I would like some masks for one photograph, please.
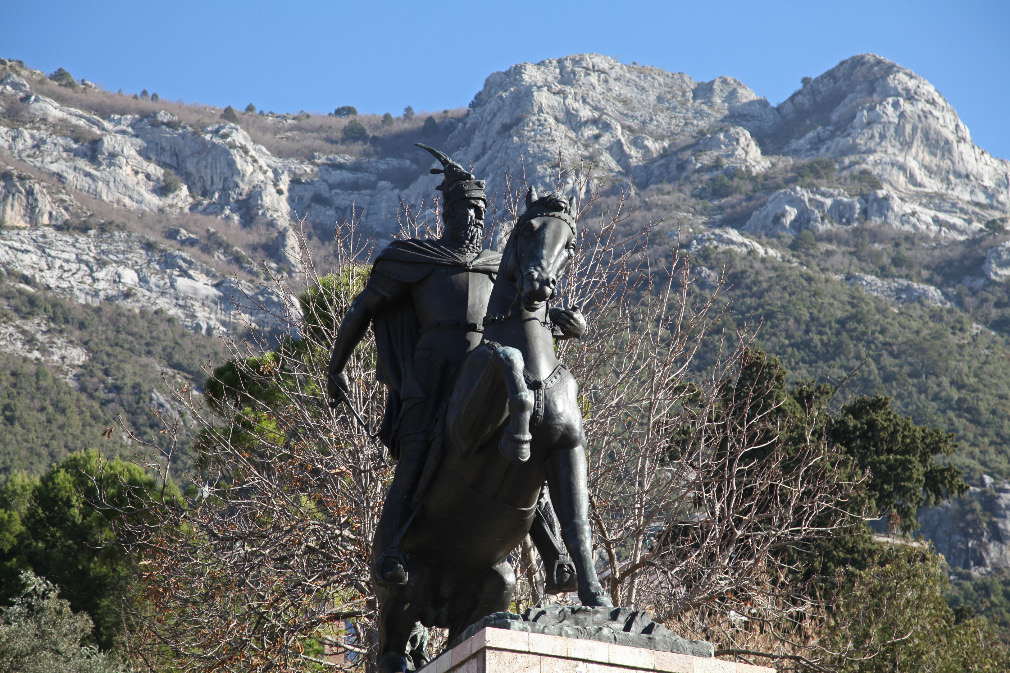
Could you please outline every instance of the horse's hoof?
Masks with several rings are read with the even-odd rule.
[[[608,593],[601,588],[598,584],[596,587],[580,590],[578,594],[582,605],[588,607],[613,607],[612,601]]]
[[[512,461],[525,462],[530,458],[532,436],[528,434],[512,436],[506,435],[502,436],[499,445],[500,452],[508,459]]]
[[[403,655],[395,653],[386,653],[381,658],[379,664],[379,673],[406,673],[408,669],[407,657]]]

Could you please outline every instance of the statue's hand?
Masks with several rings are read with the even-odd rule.
[[[335,406],[344,400],[346,395],[349,391],[349,381],[346,374],[342,371],[335,373],[329,373],[327,381],[327,391],[331,406]]]
[[[578,305],[574,305],[570,309],[554,308],[551,309],[549,315],[551,322],[560,329],[564,338],[581,338],[585,333],[587,329],[587,322]]]

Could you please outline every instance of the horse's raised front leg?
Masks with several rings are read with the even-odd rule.
[[[521,352],[512,347],[484,345],[472,352],[465,360],[453,392],[448,411],[448,430],[454,445],[463,449],[475,449],[489,439],[508,418],[499,445],[501,453],[509,459],[523,462],[529,459],[531,438],[529,424],[533,409],[533,393],[528,390],[523,376],[524,364]]]
[[[598,580],[592,550],[591,532],[588,519],[588,472],[584,447],[580,444],[571,449],[555,449],[548,462],[548,483],[554,507],[561,525],[562,536],[575,566],[578,579],[578,594],[581,604],[588,606],[612,606],[612,602]]]

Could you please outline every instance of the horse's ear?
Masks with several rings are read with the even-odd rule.
[[[529,209],[538,198],[536,190],[534,186],[531,186],[528,191],[526,199],[526,208]]]
[[[577,214],[577,208],[575,195],[574,194],[568,198],[567,212],[574,218]]]

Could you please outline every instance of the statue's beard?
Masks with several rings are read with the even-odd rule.
[[[467,223],[459,223],[447,227],[446,232],[443,236],[443,242],[454,251],[463,254],[476,254],[480,252],[483,246],[484,230],[482,221],[470,217]]]

